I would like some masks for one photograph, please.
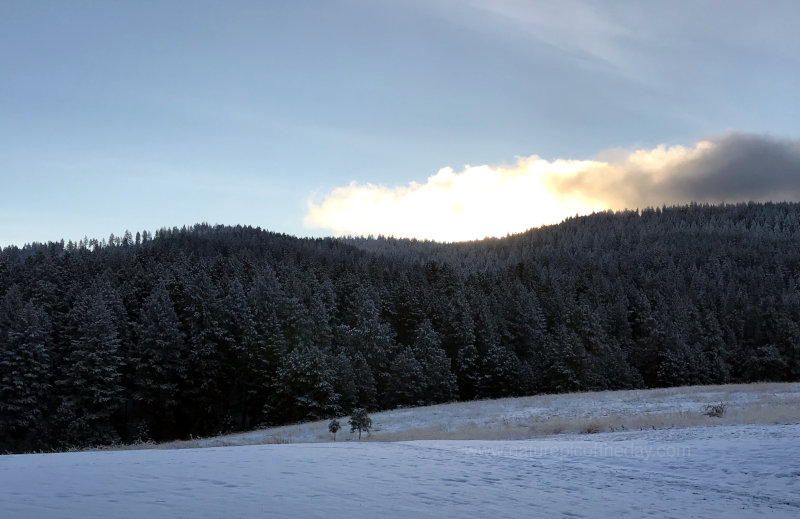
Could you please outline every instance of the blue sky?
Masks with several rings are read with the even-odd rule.
[[[794,1],[746,2],[553,2],[498,0],[231,2],[0,1],[0,245],[88,237],[201,222],[251,225],[297,235],[370,232],[414,235],[414,229],[336,226],[331,210],[377,221],[402,218],[402,210],[414,210],[417,198],[398,205],[397,201],[435,177],[437,195],[425,195],[431,208],[450,203],[448,215],[429,214],[441,219],[442,239],[468,239],[470,234],[446,234],[474,203],[457,198],[493,190],[498,176],[537,164],[593,160],[612,165],[620,179],[627,178],[636,149],[652,155],[659,145],[696,163],[699,142],[720,143],[733,133],[780,140],[795,154],[800,122],[800,4]],[[621,202],[591,195],[596,183],[584,183],[563,211],[637,205],[637,191]],[[504,234],[563,217],[559,211],[534,216],[521,209],[482,234]],[[355,195],[372,197],[369,212],[352,212]],[[758,199],[796,196],[782,184]],[[444,190],[470,176],[482,188]],[[503,191],[498,191],[492,211],[502,210]],[[449,166],[456,173],[450,178],[436,173]]]

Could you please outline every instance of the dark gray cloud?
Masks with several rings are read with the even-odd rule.
[[[698,143],[694,148],[675,147],[636,151],[611,162],[594,163],[570,175],[549,175],[546,181],[551,190],[563,196],[579,196],[614,209],[630,208],[691,202],[786,201],[800,200],[800,141],[776,138],[767,135],[729,134]]]
[[[756,135],[731,134],[714,142],[714,147],[680,166],[672,182],[671,188],[684,199],[701,200],[800,200],[800,142]]]

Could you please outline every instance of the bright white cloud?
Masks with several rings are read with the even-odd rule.
[[[390,188],[384,186],[351,184],[334,190],[321,204],[309,204],[309,211],[305,221],[307,226],[327,228],[338,234],[376,235],[380,234],[443,241],[461,241],[522,231],[530,227],[559,222],[567,217],[603,208],[586,204],[578,197],[555,197],[544,182],[548,175],[557,174],[566,175],[592,167],[593,161],[548,161],[535,156],[519,160],[514,166],[467,166],[462,172],[455,172],[451,167],[444,168],[421,184],[413,182],[406,186]]]
[[[559,222],[570,216],[608,209],[637,208],[694,201],[709,202],[800,198],[800,144],[796,141],[783,141],[761,136],[730,135],[711,141],[702,141],[691,147],[675,146],[604,154],[606,160],[546,160],[534,155],[520,159],[514,166],[467,166],[458,173],[448,166],[421,183],[412,182],[406,186],[393,187],[354,183],[333,190],[322,203],[309,203],[306,226],[328,229],[337,234],[374,235],[380,234],[443,241],[463,241],[524,231],[529,228]]]

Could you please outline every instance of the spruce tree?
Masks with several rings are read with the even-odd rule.
[[[50,331],[50,320],[42,308],[28,301],[9,322],[4,338],[0,334],[0,450],[10,450],[29,449],[45,446],[44,440],[46,436],[46,416],[50,390],[49,379],[51,368],[49,337]]]
[[[328,355],[315,346],[300,346],[285,356],[278,371],[274,391],[268,411],[268,416],[278,421],[293,422],[322,419],[335,415],[341,410],[339,402],[340,395],[335,391],[334,384],[335,374],[331,368],[331,363]]]
[[[186,376],[184,337],[180,329],[180,323],[165,285],[162,281],[153,290],[143,303],[136,326],[136,345],[131,354],[132,397],[139,407],[139,412],[154,439],[166,438],[175,433],[172,429],[175,425],[175,412],[179,399],[179,389]]]
[[[406,347],[399,351],[393,360],[388,374],[386,391],[384,395],[384,406],[389,408],[398,406],[419,405],[424,403],[424,392],[425,383],[422,367],[415,357],[412,348]]]
[[[112,313],[106,305],[98,286],[81,294],[75,302],[69,316],[72,330],[62,363],[57,385],[63,409],[61,414],[68,422],[65,429],[56,432],[63,444],[91,445],[111,443],[120,439],[114,418],[120,410],[123,392],[119,370],[122,360],[118,354],[120,343]]]
[[[363,432],[369,433],[372,427],[372,420],[369,416],[366,409],[362,408],[353,409],[349,422],[351,426],[351,433],[357,431],[358,431],[358,438],[360,441]]]
[[[457,390],[456,379],[450,368],[451,363],[441,346],[441,339],[439,335],[433,328],[430,321],[426,319],[418,326],[413,347],[414,355],[421,368],[421,389],[419,401],[426,404],[450,401],[456,396]]]

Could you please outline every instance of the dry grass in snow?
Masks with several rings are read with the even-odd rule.
[[[559,434],[578,434],[634,430],[680,428],[696,426],[744,424],[800,423],[800,383],[761,383],[735,385],[682,387],[676,388],[563,394],[462,402],[423,407],[391,410],[372,414],[373,429],[365,441],[454,440],[500,440],[533,438]],[[331,442],[327,420],[264,429],[210,438],[141,446],[163,448],[184,448],[286,443]],[[345,419],[340,419],[343,429],[337,435],[337,441],[353,441],[358,435],[350,433]],[[707,406],[724,403],[726,407],[722,417],[707,416]]]

